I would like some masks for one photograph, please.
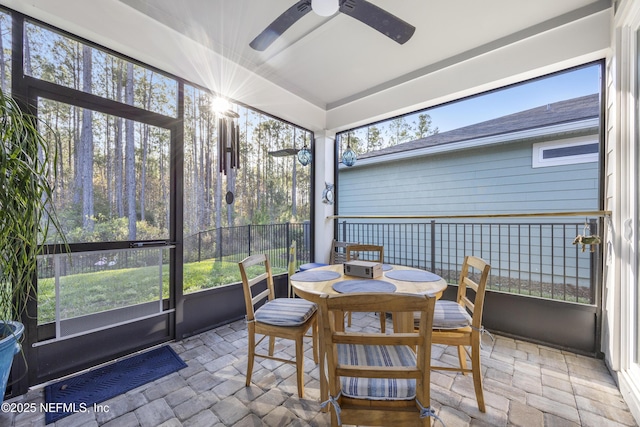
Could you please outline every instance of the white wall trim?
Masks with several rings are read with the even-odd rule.
[[[628,406],[631,413],[637,422],[640,422],[640,386],[638,383],[638,378],[640,378],[640,369],[636,368],[631,369],[619,372],[617,376],[620,392]]]
[[[328,217],[334,214],[334,204],[330,205],[322,202],[322,195],[326,182],[335,184],[334,179],[334,173],[335,163],[334,158],[335,134],[330,132],[317,132],[315,135],[315,157],[313,160],[315,163],[315,179],[314,200],[315,204],[314,251],[315,258],[312,262],[328,263],[332,242],[334,238],[334,221]]]
[[[587,137],[560,139],[536,143],[533,144],[532,161],[532,168],[539,168],[572,164],[599,162],[599,153],[596,149],[595,153],[562,156],[553,158],[545,158],[544,154],[547,150],[551,150],[586,145],[599,145],[599,136],[594,134],[594,135]]]
[[[608,95],[613,102],[608,103],[613,109],[608,126],[610,136],[607,143],[613,164],[607,165],[608,176],[613,182],[607,186],[606,200],[610,203],[609,207],[613,212],[607,240],[613,246],[613,261],[605,282],[603,309],[606,321],[603,325],[603,347],[607,363],[615,373],[621,393],[636,420],[640,423],[640,368],[636,356],[638,329],[636,313],[638,309],[638,250],[637,221],[639,217],[638,206],[638,186],[637,115],[638,50],[637,34],[640,29],[640,2],[626,0],[618,3],[618,9],[614,21],[612,36],[613,55],[608,80],[612,82]]]

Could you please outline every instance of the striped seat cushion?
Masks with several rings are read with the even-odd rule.
[[[317,311],[317,305],[311,302],[297,298],[277,298],[267,302],[255,312],[255,317],[256,321],[277,326],[298,326],[303,324]]]
[[[472,325],[472,319],[466,309],[456,302],[444,300],[437,300],[435,306],[433,324],[433,329],[456,329]]]
[[[407,346],[390,346],[368,345],[338,344],[338,359],[340,364],[363,366],[399,366],[416,367],[416,354]],[[342,394],[348,397],[375,400],[410,400],[415,398],[416,392],[416,383],[414,379],[355,378],[351,377],[341,377]]]

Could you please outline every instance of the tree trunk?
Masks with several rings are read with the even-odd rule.
[[[197,131],[198,127],[197,99],[195,93],[194,93],[192,113],[194,123],[191,129],[191,135],[192,147],[191,152],[192,156],[191,167],[191,175],[192,183],[191,187],[192,192],[191,207],[191,212],[195,213],[194,224],[196,231],[200,231],[201,222],[199,214],[199,201],[200,196],[199,191],[198,160],[198,153],[197,149],[198,145],[198,135]]]
[[[140,221],[146,221],[146,208],[145,204],[146,194],[147,163],[149,147],[149,125],[143,125],[142,146],[141,178],[140,179]],[[153,73],[150,73],[151,75],[148,85],[148,92],[146,95],[145,105],[147,110],[150,110],[151,104],[153,79]]]
[[[291,195],[292,209],[291,213],[294,220],[297,216],[297,186],[296,188],[297,182],[297,158],[298,157],[294,156],[293,161],[292,174]]]
[[[199,136],[198,140],[199,144],[199,148],[197,168],[198,174],[197,182],[198,194],[198,210],[200,218],[200,229],[206,229],[209,222],[207,216],[207,202],[208,198],[206,194],[206,173],[204,169],[204,147],[207,140],[205,118],[203,114],[202,108],[200,108],[199,123]]]
[[[119,219],[125,216],[124,207],[124,202],[123,198],[124,194],[123,179],[123,139],[122,135],[123,131],[123,118],[119,117],[115,121],[114,152],[113,156],[114,168],[114,181],[115,189],[114,188],[116,215]],[[123,62],[119,60],[118,62],[116,92],[116,101],[123,101],[122,91],[123,93]]]
[[[0,83],[3,94],[7,92],[6,81],[6,70],[4,50],[3,40],[2,33],[3,31],[2,22],[0,19]]]
[[[28,75],[32,75],[31,59],[30,50],[29,38],[25,34],[24,41],[24,74]]]
[[[136,190],[135,167],[135,151],[134,128],[134,121],[127,119],[125,122],[125,169],[126,191],[128,226],[128,240],[135,240],[137,232],[136,223]],[[127,73],[125,89],[125,102],[129,105],[134,105],[134,92],[133,63],[127,63]]]
[[[94,167],[93,144],[93,134],[92,111],[86,108],[82,110],[82,126],[80,138],[81,163],[79,165],[81,172],[82,214],[83,228],[91,233],[94,228],[94,214],[93,171]],[[88,93],[92,92],[91,82],[92,74],[92,52],[90,47],[85,45],[82,50],[83,58],[82,87],[84,92]]]

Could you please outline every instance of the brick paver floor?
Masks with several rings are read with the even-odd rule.
[[[247,342],[245,321],[238,321],[171,344],[189,367],[102,403],[98,409],[74,414],[55,423],[55,427],[98,426],[113,427],[142,426],[157,427],[187,426],[191,427],[258,426],[330,426],[329,415],[320,411],[318,367],[312,361],[310,344],[306,350],[305,371],[305,398],[297,398],[294,366],[263,359],[256,359],[251,387],[245,387]],[[499,336],[492,340],[485,334],[482,352],[486,413],[478,412],[471,377],[453,372],[434,371],[432,375],[432,406],[446,427],[483,426],[637,426],[614,381],[603,361],[543,346]],[[0,426],[45,426],[44,413],[36,412],[0,413]],[[433,363],[457,365],[456,349],[441,346],[433,346]],[[376,315],[354,313],[354,327],[364,329],[380,327]],[[37,388],[8,402],[40,404],[43,400],[43,388]],[[293,342],[279,341],[275,350],[294,356]]]

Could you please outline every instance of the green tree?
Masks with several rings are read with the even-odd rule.
[[[388,146],[393,146],[410,140],[412,136],[412,130],[411,125],[404,116],[392,119],[389,125],[389,142]]]
[[[381,130],[376,126],[374,125],[367,128],[367,150],[369,151],[378,150],[384,146],[384,139],[382,135]]]
[[[424,138],[428,136],[436,134],[439,132],[438,127],[432,127],[432,120],[431,115],[424,113],[418,115],[418,121],[417,125],[415,129],[415,136],[414,134],[415,139],[419,139]]]

